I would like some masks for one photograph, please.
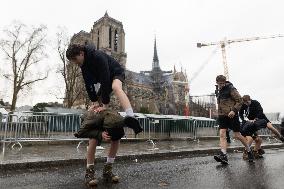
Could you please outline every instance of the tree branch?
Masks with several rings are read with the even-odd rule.
[[[19,86],[22,88],[25,86],[30,85],[38,81],[40,81],[45,80],[48,76],[47,74],[45,77],[36,79],[31,81],[23,82],[24,83]]]

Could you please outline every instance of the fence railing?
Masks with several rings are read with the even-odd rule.
[[[22,142],[29,141],[57,141],[68,140],[80,142],[85,139],[78,139],[73,135],[80,127],[81,120],[80,119],[80,115],[74,114],[62,114],[64,115],[56,114],[43,114],[41,115],[30,115],[17,117],[17,115],[3,115],[0,121],[0,140],[3,146],[2,150],[5,150],[5,143],[12,144],[12,149],[16,144],[22,149]],[[196,139],[202,137],[215,137],[219,136],[219,129],[216,121],[212,119],[208,119],[191,117],[179,119],[148,117],[138,118],[144,131],[136,136],[132,130],[128,128],[125,129],[126,138],[155,139],[184,138],[189,138]],[[260,135],[271,135],[270,131],[266,129],[260,130]]]

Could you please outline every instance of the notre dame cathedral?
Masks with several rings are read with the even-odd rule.
[[[125,71],[126,79],[124,86],[124,90],[128,96],[135,112],[162,114],[170,114],[187,115],[188,113],[189,96],[188,79],[186,73],[182,69],[179,73],[174,67],[173,71],[165,71],[161,70],[157,51],[156,38],[154,44],[154,52],[152,65],[152,69],[147,71],[141,71],[138,73],[128,70]],[[127,55],[125,51],[125,34],[122,23],[110,17],[106,12],[104,16],[95,22],[90,32],[81,31],[73,36],[71,39],[71,43],[83,44],[87,42],[95,44],[96,48],[105,52],[113,57],[124,67],[126,67],[127,59]],[[111,107],[121,111],[118,100],[112,94],[110,105]],[[85,107],[85,100],[79,99],[74,103],[74,107]],[[83,82],[82,80],[78,82]]]

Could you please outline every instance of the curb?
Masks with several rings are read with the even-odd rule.
[[[22,140],[24,141],[19,140],[19,141],[23,147],[27,146],[31,146],[50,145],[67,145],[72,144],[76,145],[80,142],[82,141],[85,143],[87,143],[89,139],[83,139],[85,138],[81,139],[64,139],[46,140],[28,141]],[[162,139],[156,138],[151,138],[151,140],[156,141],[192,141],[196,140],[192,137],[186,137],[182,138],[166,138]],[[121,143],[144,142],[148,140],[150,140],[146,138],[122,138],[121,141]],[[197,139],[208,140],[215,140],[220,138],[218,136],[214,136],[212,137],[200,137]],[[15,143],[15,141],[7,141],[3,142],[7,144],[5,145],[8,146]],[[108,143],[103,141],[102,141],[102,143]]]
[[[216,154],[220,151],[219,147],[207,148],[189,150],[175,151],[171,151],[152,153],[145,153],[137,154],[123,155],[117,156],[116,161],[119,162],[124,162],[135,161],[139,159],[156,160],[174,158],[201,156]],[[44,161],[26,162],[0,164],[0,168],[2,171],[13,170],[31,169],[36,168],[47,168],[57,166],[69,166],[73,164],[85,164],[86,160],[85,158],[80,158],[76,159],[68,159],[48,160]],[[271,144],[263,145],[262,148],[264,149],[283,148],[284,144],[282,142],[277,144]],[[240,146],[233,147],[229,147],[228,152],[242,151],[244,147]],[[99,157],[95,159],[97,163],[101,163],[105,161],[105,157]]]

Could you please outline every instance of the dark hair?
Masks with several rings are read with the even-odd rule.
[[[250,101],[251,99],[249,95],[244,95],[242,98],[244,102]]]
[[[223,75],[218,75],[216,78],[216,82],[226,82],[226,77]]]
[[[75,44],[71,44],[66,51],[66,56],[68,60],[70,60],[74,58],[79,55],[81,51],[84,51],[84,47],[83,45]]]

